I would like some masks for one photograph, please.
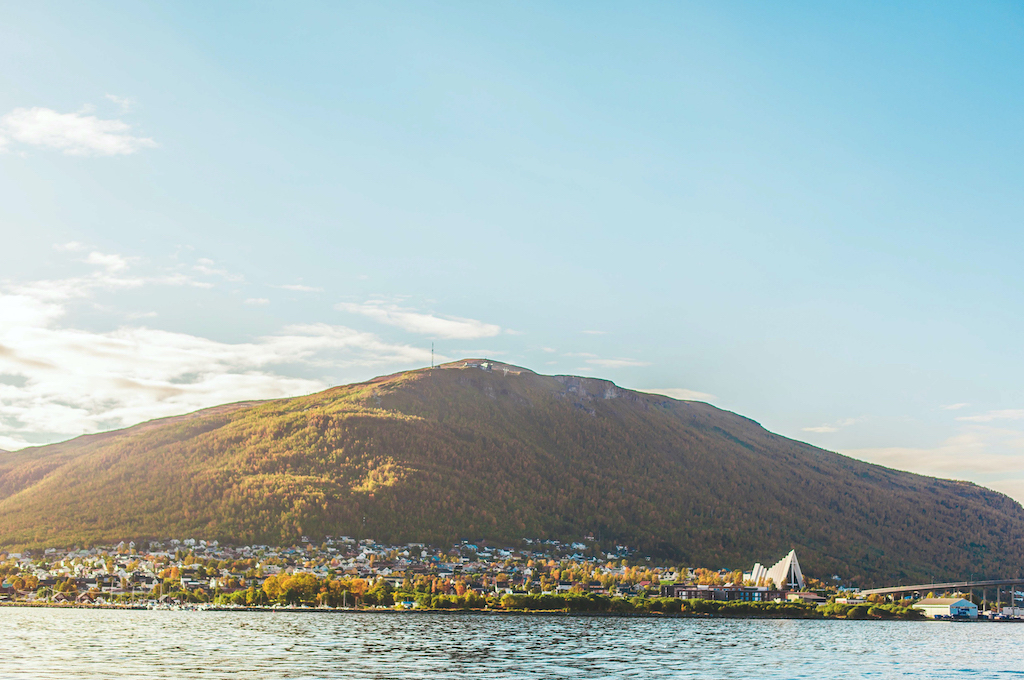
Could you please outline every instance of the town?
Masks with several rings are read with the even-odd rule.
[[[506,611],[581,611],[629,614],[758,615],[799,618],[955,618],[1011,620],[1024,618],[1024,608],[1014,606],[1019,594],[1011,586],[1006,597],[993,602],[960,593],[900,593],[901,597],[843,587],[835,576],[827,581],[804,577],[794,550],[770,568],[757,564],[748,572],[661,565],[625,546],[615,545],[609,552],[600,549],[591,536],[569,544],[554,540],[523,539],[521,548],[497,547],[463,541],[445,550],[419,543],[388,545],[343,536],[326,538],[319,545],[304,538],[298,546],[282,547],[263,545],[227,546],[213,540],[179,539],[68,549],[0,553],[0,602],[8,604],[150,608],[314,608],[427,610],[448,609]]]

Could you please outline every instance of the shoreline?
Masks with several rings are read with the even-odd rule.
[[[143,605],[112,604],[68,603],[0,602],[0,607],[142,611],[228,612],[269,614],[283,613],[393,615],[442,614],[450,615],[467,614],[482,616],[528,616],[590,618],[637,618],[692,619],[765,620],[823,620],[846,621],[892,621],[1024,623],[1024,619],[947,619],[939,620],[927,618],[914,619],[882,618],[849,619],[844,617],[824,616],[794,616],[745,614],[731,615],[715,613],[616,612],[551,610],[450,609],[428,609],[424,608],[406,609],[383,608],[271,607],[179,606],[181,605],[151,607]]]

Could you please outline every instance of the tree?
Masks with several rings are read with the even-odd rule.
[[[358,605],[366,591],[368,585],[365,579],[357,578],[350,581],[348,589],[355,599],[354,604]]]
[[[281,591],[277,575],[272,575],[265,579],[262,585],[262,589],[270,601],[276,601],[280,595]]]

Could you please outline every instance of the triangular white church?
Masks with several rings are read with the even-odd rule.
[[[770,579],[779,590],[803,590],[805,584],[803,575],[796,555],[795,550],[791,550],[785,557],[770,568],[766,568],[759,563],[755,564],[751,572],[744,575],[744,580],[748,580],[757,585],[766,585]]]

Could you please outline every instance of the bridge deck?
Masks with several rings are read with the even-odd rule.
[[[957,589],[972,588],[980,588],[1004,586],[1019,586],[1024,585],[1024,578],[1011,579],[976,581],[968,581],[901,586],[861,590],[861,595],[882,594],[892,594],[914,592],[940,592]]]

